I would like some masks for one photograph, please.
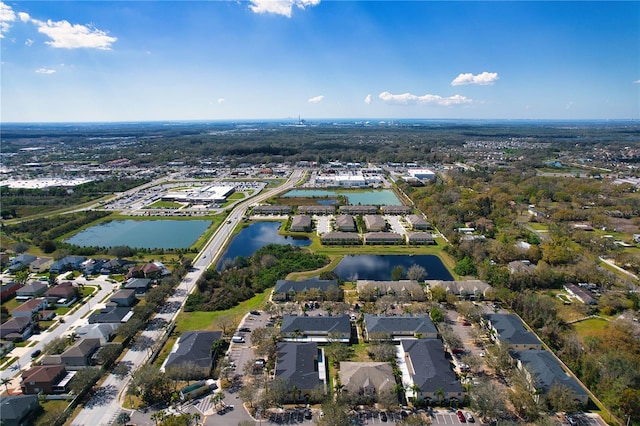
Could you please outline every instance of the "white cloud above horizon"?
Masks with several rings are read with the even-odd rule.
[[[373,95],[369,94],[365,97],[364,102],[364,103],[368,105],[371,104],[372,100],[372,96]]]
[[[16,21],[16,15],[12,8],[8,5],[3,2],[0,2],[0,38],[4,38],[4,34],[9,31],[12,22]]]
[[[639,84],[640,84],[640,78],[639,80],[636,80],[632,83]]]
[[[308,100],[309,103],[318,103],[323,101],[324,100],[324,96],[322,95],[318,95],[320,96],[316,96],[309,99]]]
[[[448,97],[443,97],[439,95],[427,94],[419,96],[410,93],[394,94],[385,91],[379,94],[379,99],[388,104],[406,105],[425,104],[430,104],[442,106],[452,106],[456,105],[469,104],[473,102],[473,100],[464,96],[458,94]]]
[[[299,9],[303,10],[309,7],[317,6],[320,2],[320,0],[250,0],[251,5],[249,7],[254,13],[261,14],[274,14],[284,16],[288,18],[291,18],[294,6]]]
[[[479,74],[475,75],[471,73],[460,73],[451,83],[452,86],[467,85],[493,85],[499,78],[498,73],[491,73],[486,71]]]
[[[56,70],[54,69],[50,69],[42,67],[36,70],[36,73],[41,74],[52,74],[56,73]]]
[[[225,99],[223,98],[218,98],[217,101],[218,104],[223,104],[225,101]]]
[[[117,38],[109,35],[106,31],[100,30],[90,25],[72,24],[66,20],[58,21],[47,20],[43,21],[30,17],[30,15],[24,12],[18,12],[21,22],[34,24],[37,28],[38,32],[44,34],[52,40],[44,42],[54,48],[74,49],[83,48],[91,48],[101,50],[111,50],[112,44],[116,42]]]

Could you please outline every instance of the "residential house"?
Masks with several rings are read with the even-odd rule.
[[[406,222],[410,225],[413,230],[427,230],[431,229],[431,224],[421,215],[416,214],[412,214],[405,217]]]
[[[121,307],[129,307],[133,305],[137,299],[135,293],[135,289],[120,289],[111,296],[109,300],[114,303]]]
[[[134,312],[128,307],[118,307],[114,306],[112,307],[106,307],[97,312],[92,313],[88,318],[88,324],[105,323],[126,323],[130,319]]]
[[[384,295],[404,295],[409,297],[413,300],[424,300],[424,290],[416,280],[383,281],[367,280],[357,280],[356,285],[357,292],[361,299],[377,298]]]
[[[99,274],[103,266],[107,261],[103,259],[86,259],[81,265],[80,269],[85,276],[87,276]]]
[[[408,244],[417,245],[427,245],[436,244],[433,234],[428,232],[410,232],[406,234]]]
[[[337,231],[344,232],[354,232],[357,230],[355,222],[352,215],[340,215],[335,218],[335,222],[334,227]]]
[[[480,300],[484,299],[489,293],[492,288],[489,284],[481,280],[444,281],[442,280],[425,280],[429,291],[435,287],[439,287],[444,289],[448,293],[454,294],[456,296],[461,299]]]
[[[281,334],[284,341],[309,342],[322,342],[337,341],[347,343],[350,341],[351,333],[351,325],[348,315],[327,316],[323,317],[317,316],[306,316],[284,315],[281,327]]]
[[[394,245],[403,244],[405,241],[404,236],[400,234],[391,232],[369,232],[364,234],[364,238],[365,244],[375,244]]]
[[[14,318],[26,318],[30,319],[46,310],[48,306],[48,300],[45,298],[39,298],[35,299],[31,299],[23,303],[14,309],[11,313]]]
[[[381,207],[381,210],[383,214],[388,215],[405,215],[410,213],[412,209],[411,207],[402,205],[386,205]]]
[[[545,394],[553,387],[558,385],[566,387],[571,393],[573,400],[579,405],[585,407],[589,401],[589,394],[582,384],[572,375],[564,369],[560,361],[551,353],[545,350],[527,350],[525,351],[512,351],[511,354],[516,360],[518,367],[526,371],[534,395]]]
[[[321,243],[324,245],[361,245],[362,243],[361,237],[357,234],[348,232],[330,232],[321,235]]]
[[[32,424],[39,411],[39,401],[37,395],[11,395],[7,396],[3,396],[0,402],[0,423],[4,426],[20,426]]]
[[[13,318],[0,325],[0,338],[12,341],[22,341],[26,340],[31,336],[33,329],[31,318],[23,317],[19,317],[17,318]]]
[[[326,373],[326,364],[323,350],[317,346],[316,342],[300,343],[281,342],[277,344],[275,368],[275,377],[281,378],[286,381],[288,391],[287,400],[290,402],[299,402],[307,400],[310,394],[315,390],[319,388],[325,391],[327,382]]]
[[[52,258],[39,258],[34,261],[30,263],[29,268],[30,273],[39,274],[43,273],[49,270],[50,266],[54,263]]]
[[[48,288],[48,284],[38,281],[32,281],[31,283],[26,285],[22,287],[16,291],[16,300],[26,300],[32,298],[36,298],[42,296]]]
[[[59,355],[48,355],[42,358],[42,365],[62,365],[69,370],[78,370],[93,365],[92,358],[101,347],[101,342],[99,338],[81,338]]]
[[[437,329],[428,315],[409,315],[393,316],[364,314],[364,333],[368,341],[375,340],[397,340],[409,338],[425,338],[434,339],[438,337]]]
[[[51,303],[57,304],[61,306],[69,306],[77,300],[79,293],[78,289],[72,283],[67,281],[51,287],[44,293],[44,297]]]
[[[530,275],[535,272],[536,266],[531,264],[530,260],[516,260],[508,263],[508,268],[511,275],[517,274],[526,275]]]
[[[68,390],[67,386],[72,376],[68,374],[63,365],[50,365],[48,366],[38,366],[32,367],[22,374],[21,387],[23,394],[45,394],[64,393]]]
[[[424,400],[429,403],[433,401],[447,402],[452,401],[463,401],[466,391],[457,379],[449,361],[445,356],[443,344],[439,339],[426,339],[408,340],[401,340],[398,352],[398,366],[402,373],[402,382],[407,390],[407,396],[415,398],[420,401]]]
[[[124,282],[122,287],[125,289],[133,289],[136,295],[140,296],[145,294],[150,287],[151,279],[147,278],[129,278]]]
[[[329,215],[335,213],[335,206],[329,205],[310,205],[308,206],[299,206],[297,210],[299,214],[318,215]]]
[[[387,222],[382,216],[378,215],[365,215],[363,218],[365,225],[367,231],[372,232],[380,232],[385,230],[387,226]]]
[[[184,332],[176,342],[161,368],[163,372],[169,368],[190,365],[198,368],[202,373],[203,377],[207,377],[211,374],[217,354],[214,350],[214,343],[222,339],[222,333],[217,331]]]
[[[493,339],[501,344],[506,344],[509,349],[515,350],[542,349],[542,344],[536,335],[527,329],[521,319],[514,314],[489,314],[487,317],[487,327],[493,334]]]
[[[80,256],[67,256],[55,262],[51,265],[49,269],[50,273],[58,274],[63,273],[69,271],[80,270],[82,264],[87,258]]]
[[[90,324],[76,328],[74,332],[79,336],[86,339],[89,338],[96,338],[100,340],[100,345],[103,346],[110,341],[115,335],[120,324],[121,323],[96,323],[94,324]]]
[[[14,273],[23,269],[28,269],[29,265],[37,259],[37,257],[29,254],[20,254],[11,259],[9,263],[8,269],[10,273]]]
[[[343,391],[350,395],[362,397],[362,402],[376,401],[379,395],[394,393],[396,383],[391,364],[387,362],[340,362],[340,367],[339,374],[340,382],[343,386]]]
[[[14,281],[9,281],[11,282],[1,284],[0,297],[0,301],[4,302],[15,296],[17,291],[22,286],[18,282]]]
[[[260,205],[253,208],[252,213],[258,215],[289,215],[291,212],[291,206],[285,205]]]
[[[378,207],[370,205],[347,205],[338,207],[341,214],[355,215],[378,214]]]
[[[128,269],[132,262],[127,260],[121,259],[112,259],[112,260],[105,262],[102,266],[100,270],[100,274],[116,274],[125,273]]]
[[[327,291],[335,289],[338,290],[339,288],[337,280],[322,280],[316,277],[301,281],[283,280],[278,280],[274,288],[272,298],[273,300],[282,301],[293,300],[296,294],[313,292],[319,297],[326,293]]]
[[[570,283],[564,284],[564,289],[571,295],[577,299],[584,304],[590,305],[594,305],[598,303],[596,299],[591,295],[589,291],[584,289],[577,285]]]
[[[292,219],[290,227],[290,232],[309,232],[311,229],[312,222],[310,217],[306,215],[295,215]]]
[[[152,262],[150,262],[142,265],[138,265],[131,267],[126,275],[126,279],[137,278],[142,278],[153,279],[158,278],[161,274],[162,268]]]

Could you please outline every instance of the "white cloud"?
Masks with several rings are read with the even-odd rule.
[[[249,7],[254,13],[263,14],[268,14],[266,13],[281,15],[290,18],[292,14],[293,7],[295,6],[300,9],[304,10],[306,8],[315,6],[319,4],[321,0],[250,0],[251,5]]]
[[[28,39],[25,41],[25,45],[28,46],[32,46],[34,42],[33,40],[29,39]]]
[[[49,69],[42,67],[44,68],[38,68],[40,69],[36,70],[36,73],[43,74],[52,74],[56,73],[56,70],[54,69]]]
[[[493,85],[499,78],[498,73],[483,72],[474,76],[472,73],[462,73],[457,76],[451,83],[452,86],[465,85],[473,84],[478,85]]]
[[[37,26],[39,32],[48,36],[52,41],[44,42],[55,48],[75,49],[78,48],[93,48],[103,50],[110,50],[112,45],[118,38],[109,36],[107,32],[98,29],[90,25],[72,24],[65,20],[59,21],[55,21],[47,20],[46,22],[31,18],[27,13],[20,12],[19,17],[24,22],[30,22]]]
[[[8,5],[3,2],[0,2],[0,38],[4,38],[4,33],[8,32],[11,26],[11,23],[16,20],[16,15],[12,8]]]
[[[443,97],[438,95],[428,94],[419,96],[408,93],[400,94],[394,94],[385,91],[379,94],[378,98],[386,103],[391,104],[409,105],[416,104],[432,104],[442,106],[451,106],[455,105],[468,104],[473,102],[472,100],[461,95],[456,95],[448,97]]]
[[[632,83],[636,84],[640,84],[640,78],[639,80],[636,80]]]
[[[223,98],[219,98],[218,100],[217,98],[217,103],[219,104],[223,104],[225,101],[225,99]]]
[[[364,101],[366,104],[370,104],[372,100],[372,98],[371,94],[369,94],[365,97]]]
[[[324,100],[324,96],[320,95],[318,96],[316,96],[309,99],[308,100],[309,103],[318,103]]]

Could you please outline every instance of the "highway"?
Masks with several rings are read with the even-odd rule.
[[[255,195],[237,205],[208,241],[194,261],[192,270],[188,272],[174,292],[168,299],[162,312],[157,313],[150,325],[138,337],[136,341],[126,353],[121,361],[131,363],[132,372],[147,362],[151,355],[153,349],[151,345],[162,340],[167,329],[157,325],[164,321],[169,322],[174,321],[184,304],[188,295],[193,291],[198,280],[201,276],[220,256],[235,227],[242,221],[248,208],[252,205],[263,201],[277,194],[291,189],[301,178],[304,172],[300,170],[294,170],[286,183],[280,186]],[[128,379],[122,380],[109,373],[94,397],[88,402],[73,420],[72,425],[76,426],[93,425],[110,425],[114,423],[118,414],[121,410],[121,406],[128,383]]]

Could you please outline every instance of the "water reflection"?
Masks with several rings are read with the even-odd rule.
[[[392,270],[397,266],[401,266],[406,274],[409,268],[414,264],[424,267],[427,273],[426,279],[431,279],[451,281],[454,279],[438,257],[434,255],[348,255],[343,258],[334,271],[340,278],[349,281],[360,279],[377,280],[390,280]]]
[[[238,235],[234,237],[230,244],[218,263],[217,269],[220,270],[226,259],[233,259],[239,256],[248,257],[252,255],[259,249],[270,243],[277,244],[285,244],[299,246],[307,246],[311,244],[311,239],[299,236],[293,237],[279,235],[278,230],[282,224],[279,222],[255,222],[242,230]]]

